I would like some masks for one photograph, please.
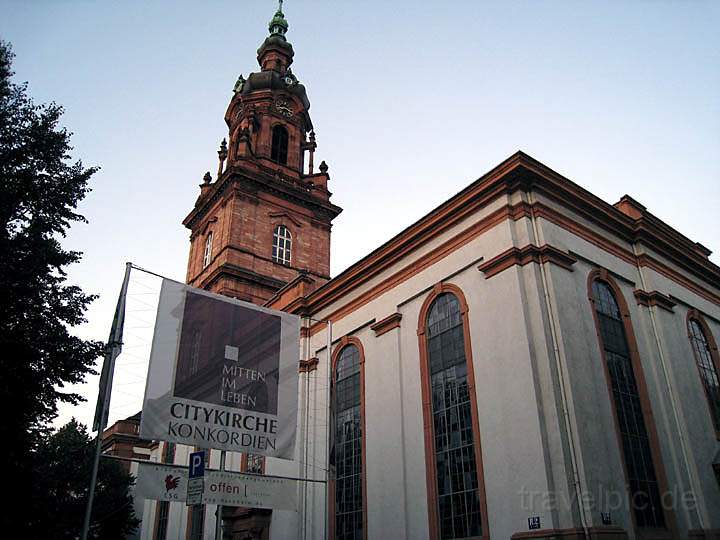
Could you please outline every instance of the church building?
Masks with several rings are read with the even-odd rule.
[[[333,201],[328,165],[313,163],[316,144],[307,91],[291,68],[295,51],[286,37],[288,24],[280,8],[269,23],[269,34],[256,53],[260,70],[238,79],[225,116],[229,134],[220,146],[217,177],[206,176],[194,205],[182,224],[191,232],[187,284],[302,317],[296,459],[291,461],[249,455],[228,455],[227,469],[324,481],[330,446],[331,481],[300,483],[297,512],[242,508],[223,509],[223,537],[234,539],[554,539],[581,540],[720,539],[720,268],[709,260],[710,250],[673,229],[628,195],[610,204],[521,151],[517,152],[337,276],[330,277],[331,228],[342,209]],[[157,540],[213,538],[216,508],[145,500],[141,538]],[[185,464],[192,449],[161,442],[151,448],[157,460]],[[210,467],[219,466],[219,451],[211,451]]]

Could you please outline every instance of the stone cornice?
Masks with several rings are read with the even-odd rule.
[[[395,262],[415,250],[463,219],[501,197],[519,191],[541,193],[596,225],[604,231],[629,242],[658,240],[652,249],[691,274],[720,289],[720,267],[710,262],[693,242],[648,213],[640,223],[612,205],[606,202],[522,152],[517,152],[483,176],[312,293],[302,305],[311,312],[316,312],[378,274]],[[520,203],[514,207],[512,220],[531,214],[537,204]],[[637,264],[648,265],[651,257],[642,254],[637,260]],[[609,237],[603,244],[611,247],[615,242]],[[712,292],[707,297],[720,304]],[[566,221],[573,221],[568,215]]]
[[[673,309],[676,304],[670,297],[663,294],[656,290],[648,292],[641,289],[635,289],[633,292],[635,298],[638,305],[643,305],[649,307],[656,306],[672,313]]]
[[[227,263],[223,263],[217,267],[198,284],[192,285],[194,286],[207,289],[210,285],[224,275],[232,276],[233,278],[259,284],[268,288],[277,290],[285,286],[286,282],[278,279],[273,278],[253,272],[233,264]]]
[[[485,262],[478,266],[478,270],[484,273],[487,279],[515,265],[523,266],[530,263],[544,263],[549,262],[567,270],[572,271],[572,266],[578,260],[571,255],[547,244],[540,246],[531,245],[530,244],[521,248],[513,247]]]
[[[246,170],[242,165],[234,165],[226,170],[223,174],[211,187],[211,191],[199,199],[195,208],[185,217],[182,224],[191,229],[228,190],[232,185],[239,189],[241,185],[251,188],[247,191],[254,193],[259,190],[276,195],[305,207],[318,214],[330,220],[334,219],[342,211],[340,207],[312,195],[311,189],[294,180],[286,180],[281,176],[273,175],[271,171],[266,172]]]
[[[319,360],[317,357],[315,357],[305,360],[300,360],[298,372],[302,373],[308,373],[317,369],[318,368]]]
[[[372,324],[370,328],[375,332],[376,338],[394,329],[399,327],[402,319],[402,313],[394,313],[389,316],[376,323]]]
[[[214,255],[209,266],[227,250],[230,251],[234,251],[250,255],[255,258],[283,268],[296,271],[299,275],[303,275],[315,277],[325,281],[329,280],[330,276],[319,274],[308,269],[292,265],[286,265],[275,261],[271,258],[258,254],[254,251],[235,244],[229,244]],[[190,283],[194,282],[205,273],[205,267],[199,271],[191,278],[187,281]],[[289,284],[283,281],[283,288]],[[226,265],[231,263],[222,263]]]

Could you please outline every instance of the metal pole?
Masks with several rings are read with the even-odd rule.
[[[308,473],[308,465],[309,455],[308,451],[309,443],[309,424],[310,402],[310,370],[305,371],[305,416],[303,438],[304,436],[303,461],[303,477],[307,479]],[[302,532],[302,536],[303,540],[307,539],[308,524],[314,524],[312,516],[308,516],[308,483],[303,483],[302,500],[303,519]],[[311,338],[306,338],[303,350],[303,355],[306,359],[309,356],[305,353],[309,350],[308,343]],[[315,495],[313,490],[313,497]]]
[[[96,446],[92,471],[89,491],[82,531],[82,540],[87,540],[88,536],[94,496],[96,482],[100,455],[101,451],[102,435],[103,430],[99,430],[96,439]]]
[[[179,464],[173,464],[150,461],[146,459],[130,458],[101,453],[101,458],[132,463],[151,465],[155,467],[169,467],[174,468],[189,469],[189,467]],[[325,479],[311,479],[291,476],[269,475],[259,473],[241,472],[231,472],[233,475],[256,477],[266,479],[271,478],[297,481],[302,482],[321,483],[325,483]],[[208,468],[204,470],[207,472],[215,471],[215,469]]]
[[[222,512],[223,506],[220,504],[217,505],[216,516],[215,540],[222,540]],[[225,450],[221,450],[220,457],[220,471],[225,471],[226,452]]]
[[[328,320],[327,323],[327,382],[326,389],[327,419],[326,423],[327,429],[326,469],[325,498],[325,516],[323,530],[324,530],[323,537],[328,540],[329,534],[329,495],[330,497],[329,484],[331,471],[330,460],[331,443],[333,435],[332,425],[333,426],[331,399],[332,369],[332,354],[331,350],[332,342],[332,322]]]
[[[127,292],[132,263],[127,262],[123,281],[109,340],[107,346],[109,350],[104,361],[109,362],[107,369],[107,377],[105,387],[99,389],[102,398],[95,452],[86,508],[81,536],[82,540],[87,540],[88,536],[92,511],[102,444],[102,435],[107,421],[110,399],[109,393],[112,387],[115,359],[120,354],[122,334],[122,326],[124,322],[125,299]]]

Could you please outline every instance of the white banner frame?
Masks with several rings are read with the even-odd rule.
[[[298,368],[300,349],[299,335],[300,317],[265,308],[191,287],[168,279],[163,279],[158,307],[140,427],[140,438],[167,441],[185,445],[256,454],[290,460],[294,460],[298,403]],[[246,317],[248,310],[258,312],[258,320],[267,321],[257,326],[262,330],[263,324],[276,326],[279,321],[280,332],[278,349],[276,384],[267,391],[272,396],[266,400],[270,412],[248,409],[253,403],[234,403],[230,406],[177,396],[177,381],[185,319],[189,317],[186,307],[188,297],[194,302],[204,302],[212,308],[214,302],[222,302],[221,308]],[[223,343],[225,353],[219,364],[217,358],[206,369],[222,367],[211,379],[216,385],[219,378],[221,386],[226,384],[222,376],[234,364],[246,378],[259,377],[262,372],[243,367],[241,360],[248,355],[263,359],[256,349],[240,349],[232,343]],[[199,316],[192,320],[200,324],[218,325],[223,321],[209,321]],[[262,376],[266,386],[270,386],[266,379],[270,371]]]

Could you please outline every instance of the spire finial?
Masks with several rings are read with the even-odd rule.
[[[283,37],[287,31],[288,27],[288,23],[285,19],[282,9],[283,4],[283,0],[278,0],[279,2],[278,8],[273,18],[269,24],[269,29],[270,35],[277,35]]]

